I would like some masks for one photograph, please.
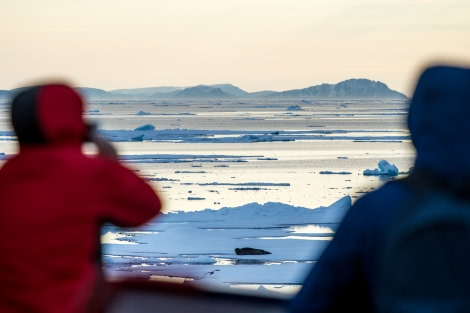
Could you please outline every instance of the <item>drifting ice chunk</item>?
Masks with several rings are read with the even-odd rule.
[[[155,130],[155,126],[154,126],[150,124],[145,124],[147,125],[143,125],[134,129],[136,131],[151,131]]]
[[[141,135],[131,138],[131,141],[143,141],[144,135],[145,134],[141,134]]]
[[[135,114],[137,115],[150,115],[151,113],[143,111],[140,111]]]
[[[287,110],[290,111],[299,111],[303,110],[301,106],[297,105],[292,105],[288,107]]]
[[[363,171],[363,175],[381,175],[394,176],[398,175],[399,171],[397,167],[393,164],[391,164],[385,160],[381,160],[378,164],[378,170],[377,168],[373,170],[369,169],[367,169]]]

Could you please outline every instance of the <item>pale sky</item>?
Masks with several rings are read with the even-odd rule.
[[[470,1],[464,0],[221,0],[0,0],[0,89],[12,89],[40,79],[63,78],[77,86],[92,87],[108,90],[160,86],[191,86],[202,84],[231,83],[249,92],[268,90],[280,91],[307,87],[323,83],[335,83],[351,78],[366,78],[383,82],[393,89],[409,94],[414,86],[415,77],[426,63],[440,61],[470,63]]]

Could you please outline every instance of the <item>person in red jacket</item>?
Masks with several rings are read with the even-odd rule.
[[[162,205],[159,196],[152,187],[130,169],[121,164],[112,145],[97,136],[83,119],[84,104],[79,94],[68,85],[59,83],[25,88],[15,96],[11,105],[11,121],[19,142],[19,151],[5,162],[0,171],[0,312],[59,312],[64,313],[91,312],[104,283],[101,264],[100,227],[103,222],[110,222],[123,227],[134,227],[144,224],[159,213]],[[98,154],[92,155],[82,153],[82,144],[87,141],[97,144]]]

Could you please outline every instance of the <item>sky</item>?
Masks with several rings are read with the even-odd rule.
[[[150,0],[1,0],[0,5],[0,89],[8,90],[44,79],[64,79],[77,86],[98,88],[106,90],[163,86],[192,86],[202,84],[230,83],[250,92],[265,90],[281,91],[302,88],[325,83],[336,83],[351,78],[366,78],[386,83],[392,89],[409,94],[420,71],[430,63],[442,62],[469,65],[470,58],[470,0],[200,0],[174,0],[170,1]]]

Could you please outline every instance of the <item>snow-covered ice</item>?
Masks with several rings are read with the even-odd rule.
[[[145,227],[124,232],[109,225],[103,229],[103,240],[104,256],[109,275],[131,274],[152,278],[164,276],[175,277],[185,277],[191,280],[200,280],[206,283],[233,286],[247,284],[290,286],[298,286],[325,246],[331,239],[338,224],[351,204],[351,197],[345,197],[326,207],[320,207],[314,209],[290,206],[282,203],[250,203],[240,207],[192,212],[176,212],[164,214]],[[272,253],[263,255],[236,255],[235,249],[245,247],[262,249]]]

